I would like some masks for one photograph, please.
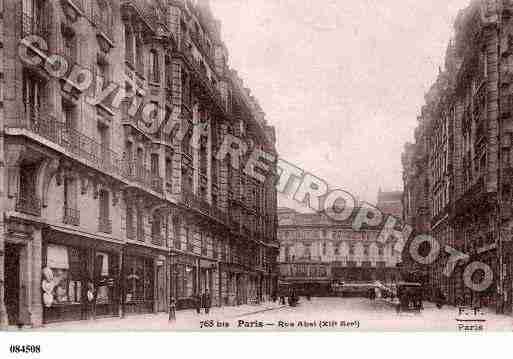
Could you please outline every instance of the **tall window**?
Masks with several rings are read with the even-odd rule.
[[[63,34],[63,39],[64,51],[65,55],[69,61],[73,62],[71,63],[77,62],[77,47],[76,38],[74,34],[66,33],[67,34]]]
[[[24,110],[26,118],[31,122],[38,122],[40,118],[41,105],[42,101],[42,91],[43,89],[42,82],[33,76],[25,72],[23,80],[23,96]]]
[[[364,245],[363,248],[363,254],[366,256],[370,255],[369,254],[369,245]]]
[[[100,149],[101,153],[100,154],[102,161],[104,161],[104,164],[109,164],[110,162],[110,138],[109,127],[99,122],[98,126]]]
[[[151,154],[151,173],[156,176],[159,176],[160,173],[159,168],[159,155],[157,154]]]
[[[100,232],[107,233],[112,233],[112,223],[111,225],[109,210],[110,210],[109,197],[109,193],[105,190],[100,190],[99,195],[99,228]]]
[[[145,241],[144,220],[142,209],[141,210],[138,206],[137,211],[137,236],[137,240],[143,242]]]
[[[127,205],[126,212],[126,223],[127,237],[131,239],[135,239],[134,215],[133,207],[132,205]]]
[[[129,64],[134,65],[134,41],[135,41],[133,32],[131,27],[128,23],[124,25],[125,47],[125,59]]]
[[[159,81],[160,83],[160,74],[159,57],[158,53],[155,49],[151,49],[149,54],[150,60],[149,77],[150,81],[158,83]]]
[[[165,84],[167,89],[171,91],[172,89],[173,79],[172,64],[170,56],[166,55],[165,58]]]
[[[62,108],[63,120],[64,124],[67,129],[75,129],[76,127],[74,113],[74,105],[66,101],[62,101]]]
[[[137,37],[135,41],[135,54],[137,63],[136,66],[137,71],[142,75],[144,74],[144,58],[142,41],[141,41],[140,37]]]
[[[99,195],[99,204],[100,218],[104,219],[108,219],[109,217],[109,193],[105,190],[100,190]]]
[[[172,159],[171,157],[167,157],[166,160],[166,164],[165,173],[166,181],[167,185],[171,186],[172,185],[173,173],[173,166]]]
[[[23,36],[32,35],[45,35],[45,22],[44,11],[46,0],[23,0],[22,4],[22,8],[23,16],[22,14],[23,28]]]
[[[161,226],[162,224],[160,215],[156,214],[153,216],[152,223],[152,238],[153,244],[161,245],[162,244],[161,231]]]

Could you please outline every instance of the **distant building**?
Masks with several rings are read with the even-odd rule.
[[[300,292],[308,291],[314,295],[331,295],[331,284],[336,281],[345,283],[368,282],[379,280],[385,283],[391,283],[398,280],[399,273],[397,265],[401,258],[401,254],[394,250],[395,241],[392,237],[384,244],[377,242],[379,231],[374,229],[365,229],[361,231],[354,231],[351,225],[353,217],[344,222],[336,222],[323,213],[304,214],[285,208],[278,208],[278,215],[279,222],[278,237],[280,248],[279,264],[280,272],[280,280],[295,288]],[[356,208],[352,216],[357,213]]]
[[[378,194],[378,199],[376,207],[381,210],[382,213],[386,213],[388,215],[392,215],[399,219],[403,219],[403,192],[401,191],[384,192],[380,190]]]

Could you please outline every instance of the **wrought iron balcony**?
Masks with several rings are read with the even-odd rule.
[[[108,234],[112,234],[112,222],[110,219],[101,217],[99,219],[99,232]]]
[[[39,198],[34,194],[18,194],[16,199],[15,210],[18,212],[27,214],[35,216],[41,216],[41,202]]]
[[[205,200],[199,197],[193,193],[189,191],[183,190],[180,196],[180,201],[182,205],[198,212],[202,214],[222,223],[226,223],[227,217],[225,213],[217,208],[211,205]]]
[[[80,211],[76,209],[65,206],[63,209],[63,223],[66,224],[75,226],[79,226],[80,224]]]

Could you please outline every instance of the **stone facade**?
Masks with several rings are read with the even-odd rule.
[[[471,261],[486,263],[493,271],[493,283],[486,291],[474,292],[465,286],[462,274],[466,264],[461,260],[450,277],[443,274],[449,255],[443,254],[433,265],[414,268],[422,273],[431,294],[441,290],[451,303],[469,303],[478,300],[484,305],[511,308],[511,251],[509,246],[511,225],[511,174],[511,138],[513,129],[512,112],[512,52],[513,8],[510,1],[475,0],[465,9],[461,11],[455,23],[455,35],[447,47],[445,62],[436,81],[425,97],[426,103],[422,108],[415,134],[415,143],[406,145],[403,156],[405,220],[412,225],[417,233],[431,234],[443,248],[449,246],[470,256]]]
[[[300,292],[309,292],[314,295],[333,295],[331,284],[335,282],[352,283],[373,282],[378,280],[385,284],[391,284],[399,279],[399,272],[397,265],[401,259],[401,254],[394,249],[397,240],[391,236],[384,245],[378,241],[379,229],[364,229],[357,231],[352,228],[352,222],[357,211],[355,210],[352,217],[343,222],[334,221],[323,213],[313,214],[299,213],[291,209],[279,208],[278,212],[279,224],[278,238],[280,242],[280,254],[279,258],[280,278],[284,283],[291,284]]]
[[[277,163],[270,163],[266,182],[261,182],[216,156],[227,134],[235,135],[254,146],[276,156],[274,128],[267,124],[263,111],[237,75],[227,64],[228,52],[220,37],[220,22],[213,17],[207,1],[170,1],[52,0],[30,1],[0,0],[1,67],[0,74],[0,191],[1,195],[0,236],[0,326],[11,324],[39,326],[46,322],[126,315],[133,313],[166,311],[171,297],[175,297],[179,308],[192,307],[192,296],[209,290],[214,305],[230,305],[268,300],[276,285],[278,245],[277,239],[276,194],[272,174]],[[178,128],[176,132],[148,131],[143,112],[147,104],[154,105],[152,120],[164,119]],[[42,52],[20,46],[20,41],[28,35],[38,35]],[[65,58],[69,67],[46,57],[55,54]],[[109,90],[111,83],[114,91],[100,101],[91,101]],[[87,80],[85,73],[92,74],[91,87],[82,86]],[[72,75],[75,69],[80,70],[79,76]]]

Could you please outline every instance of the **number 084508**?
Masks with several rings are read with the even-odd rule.
[[[27,354],[40,353],[41,351],[40,345],[10,345],[10,353],[19,354]]]

